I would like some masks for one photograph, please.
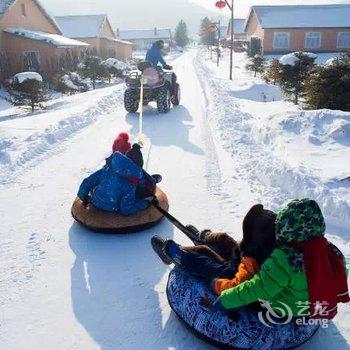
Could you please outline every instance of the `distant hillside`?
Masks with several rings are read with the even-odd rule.
[[[114,28],[153,28],[153,26],[174,28],[179,20],[183,19],[188,25],[192,36],[198,32],[200,19],[205,16],[213,16],[214,20],[218,18],[218,14],[197,4],[192,3],[188,0],[146,0],[127,0],[77,0],[73,1],[69,0],[41,0],[44,5],[52,12],[56,15],[104,13],[108,14]]]

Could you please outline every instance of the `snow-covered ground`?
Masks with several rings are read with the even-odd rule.
[[[87,232],[70,218],[70,207],[81,180],[101,165],[110,151],[112,142],[117,132],[125,129],[135,136],[138,130],[137,116],[125,112],[122,105],[123,86],[119,85],[57,100],[46,111],[31,115],[6,117],[12,113],[4,104],[0,113],[0,216],[0,348],[8,350],[51,349],[64,350],[213,349],[189,333],[170,311],[166,298],[165,289],[169,268],[161,264],[150,247],[150,239],[155,233],[184,243],[188,240],[166,221],[149,231],[125,236],[110,236]],[[330,236],[350,259],[349,233],[345,231],[350,221],[349,208],[349,182],[341,180],[347,176],[346,165],[349,158],[348,129],[350,114],[328,111],[303,111],[284,101],[278,87],[268,85],[244,71],[244,55],[235,55],[235,81],[226,80],[228,69],[228,54],[218,70],[205,53],[191,50],[172,61],[182,87],[182,104],[166,115],[158,115],[152,105],[145,110],[144,131],[153,144],[148,170],[163,174],[162,188],[168,193],[172,213],[186,223],[191,223],[201,228],[232,231],[236,238],[240,237],[242,218],[251,205],[258,201],[275,210],[294,197],[310,196],[319,200],[327,215]],[[336,321],[328,329],[320,331],[303,349],[348,349],[350,342],[350,307],[342,306]]]

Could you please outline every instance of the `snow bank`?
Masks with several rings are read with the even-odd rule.
[[[220,73],[214,63],[202,56],[196,61],[199,77],[203,80],[204,88],[208,95],[208,118],[217,136],[218,140],[234,160],[235,170],[240,176],[251,184],[251,190],[263,203],[277,209],[293,198],[309,197],[319,201],[329,222],[350,226],[350,181],[343,180],[350,176],[350,171],[346,165],[350,157],[350,113],[330,110],[304,111],[286,101],[260,101],[255,94],[262,89],[261,79],[250,76],[245,72],[245,55],[235,54],[235,78],[233,82],[227,80],[227,65],[221,64]]]
[[[119,85],[111,87],[79,94],[52,101],[47,107],[47,111],[26,117],[1,120],[0,139],[0,184],[11,182],[17,171],[26,167],[55,147],[63,141],[71,137],[78,131],[94,122],[103,115],[110,113],[123,102],[123,86]]]
[[[280,57],[279,62],[283,65],[289,65],[293,66],[300,60],[296,55],[300,53],[298,52],[292,52],[294,53],[287,54]],[[313,53],[307,52],[302,52],[302,54],[311,58],[316,59],[317,57],[317,55]]]
[[[39,73],[35,72],[23,72],[15,75],[13,78],[14,81],[19,83],[20,84],[24,82],[26,80],[36,80],[40,82],[44,81],[43,80],[42,76]]]

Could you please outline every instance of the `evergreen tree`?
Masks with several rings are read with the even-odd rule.
[[[17,81],[12,82],[8,87],[8,91],[10,95],[9,102],[16,106],[29,106],[33,113],[36,107],[43,108],[43,103],[49,99],[48,93],[44,88],[43,82],[36,79],[27,79],[20,83]]]
[[[309,55],[302,52],[297,52],[293,55],[297,58],[293,64],[283,64],[279,61],[273,61],[273,63],[268,69],[265,76],[266,80],[273,80],[279,84],[282,90],[286,96],[292,96],[295,104],[298,104],[300,97],[304,97],[306,92],[306,79],[314,67],[315,58]]]
[[[308,77],[306,81],[306,102],[309,107],[315,109],[329,108],[330,109],[337,109],[345,111],[350,111],[350,55],[345,54],[338,58],[334,59],[328,64],[324,66],[318,66]]]
[[[266,59],[261,55],[255,55],[254,57],[250,58],[246,66],[246,70],[253,71],[254,73],[254,77],[256,77],[257,73],[261,73],[260,74],[264,73],[266,66]]]
[[[174,38],[177,45],[183,48],[189,43],[188,31],[186,23],[185,23],[182,19],[178,24],[175,30],[175,34]]]
[[[271,83],[275,85],[277,82],[278,84],[279,77],[281,73],[280,71],[282,68],[278,59],[273,59],[269,65],[263,77],[264,77],[264,79],[267,83]]]
[[[210,25],[213,22],[207,17],[206,17],[202,19],[200,25],[201,44],[208,45],[210,45],[211,41],[211,33],[208,33],[207,30]]]
[[[261,39],[258,37],[251,37],[250,39],[248,52],[248,56],[250,57],[254,57],[257,55],[261,55],[262,53]]]
[[[87,56],[82,63],[79,68],[80,74],[84,77],[82,78],[87,78],[91,79],[93,87],[93,89],[95,89],[97,80],[100,80],[109,79],[109,73],[107,67],[103,64],[101,59],[99,57],[95,56]]]

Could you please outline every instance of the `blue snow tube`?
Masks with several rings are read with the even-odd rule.
[[[172,309],[181,320],[198,336],[205,341],[222,349],[234,349],[271,350],[292,349],[301,345],[307,341],[315,334],[319,327],[318,325],[298,325],[293,321],[284,325],[265,325],[259,320],[257,311],[246,307],[237,309],[235,313],[235,317],[229,316],[219,311],[215,311],[210,307],[203,306],[203,297],[214,303],[216,297],[210,290],[206,283],[180,268],[175,268],[170,272],[167,288],[167,295],[169,303]]]

